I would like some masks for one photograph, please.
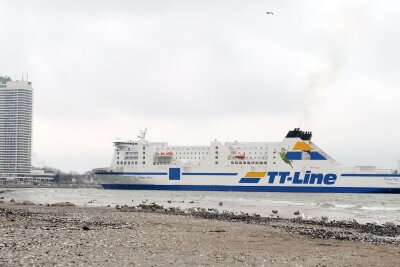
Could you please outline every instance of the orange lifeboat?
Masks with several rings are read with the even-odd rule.
[[[155,152],[155,156],[173,156],[173,153],[170,151],[166,151],[168,152]]]
[[[234,156],[236,159],[245,159],[245,152],[241,154],[240,153]]]

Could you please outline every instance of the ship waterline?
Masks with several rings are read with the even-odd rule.
[[[142,132],[138,141],[120,141],[114,142],[115,147],[113,159],[110,167],[94,169],[95,175],[105,189],[160,190],[211,191],[277,192],[360,193],[400,193],[400,170],[381,169],[373,166],[343,167],[311,141],[312,133],[302,131],[297,128],[288,133],[282,142],[211,142],[211,146],[170,146],[166,143],[158,143],[146,141],[145,137],[146,131]]]

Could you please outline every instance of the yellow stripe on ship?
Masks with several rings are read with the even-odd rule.
[[[307,151],[314,150],[310,145],[304,142],[298,142],[294,145],[293,150],[298,151],[302,151],[306,150]]]
[[[265,177],[266,173],[267,172],[247,172],[246,176],[244,177],[249,178],[260,178]]]

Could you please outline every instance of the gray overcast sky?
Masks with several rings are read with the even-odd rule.
[[[313,141],[343,165],[376,165],[393,169],[400,156],[400,106],[399,73],[400,21],[398,1],[167,1],[36,1],[0,0],[0,74],[20,78],[22,73],[28,73],[35,89],[34,100],[33,163],[37,166],[44,165],[81,172],[97,167],[108,166],[112,156],[112,141],[116,138],[135,138],[140,128],[149,127],[148,139],[154,141],[166,141],[173,145],[207,144],[215,138],[224,141],[280,141],[289,129],[300,127],[313,131]],[[272,11],[275,15],[266,15],[265,11]]]

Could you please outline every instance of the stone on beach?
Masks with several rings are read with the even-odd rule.
[[[387,222],[383,225],[386,227],[389,227],[394,228],[398,226],[395,224],[396,223],[391,222]]]
[[[26,200],[22,202],[21,205],[36,205],[31,201]]]
[[[50,206],[55,207],[63,207],[74,206],[76,205],[72,203],[67,201],[68,202],[59,202],[51,204],[50,205]]]

